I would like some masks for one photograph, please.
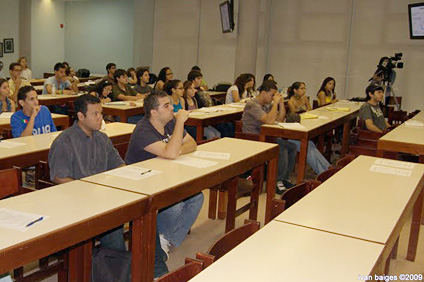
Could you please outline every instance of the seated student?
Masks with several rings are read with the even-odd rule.
[[[108,80],[104,80],[97,84],[93,90],[91,91],[90,92],[91,95],[98,97],[101,101],[103,103],[107,103],[112,101],[112,88],[113,86]]]
[[[214,105],[213,101],[209,94],[208,94],[201,89],[201,85],[202,77],[203,77],[202,73],[198,71],[193,70],[189,72],[187,76],[187,80],[193,82],[194,86],[197,90],[197,94],[196,92],[195,99],[197,100],[197,104],[199,108],[206,107],[210,107]]]
[[[80,83],[80,81],[78,77],[77,78],[76,73],[73,67],[68,67],[65,72],[66,76],[64,79],[70,81],[71,83],[75,83],[77,86],[78,88],[78,83]]]
[[[116,64],[114,63],[108,63],[106,66],[107,75],[103,77],[100,81],[105,81],[105,80],[109,81],[112,85],[115,84],[114,75],[115,70],[116,72]]]
[[[137,82],[136,70],[132,67],[127,70],[128,82],[129,85],[134,86],[138,83]]]
[[[114,76],[115,84],[112,89],[112,96],[114,101],[135,101],[141,99],[142,99],[147,95],[140,94],[138,93],[132,88],[128,85],[128,77],[126,71],[122,69],[119,69],[114,72]]]
[[[249,133],[260,134],[260,129],[262,124],[274,124],[275,121],[284,122],[286,114],[283,97],[278,91],[275,82],[271,81],[265,81],[259,88],[259,93],[257,97],[248,101],[244,109],[242,120],[243,125],[242,130],[245,133]],[[290,173],[294,168],[296,157],[296,145],[281,138],[277,138],[276,141],[279,145],[280,149],[279,153],[277,177],[277,193],[281,194],[287,189],[293,186],[289,179]]]
[[[184,130],[184,123],[188,118],[189,113],[184,110],[179,110],[175,115],[175,119],[172,103],[168,95],[162,91],[152,92],[144,101],[145,117],[137,123],[137,125],[132,134],[125,160],[126,164],[131,164],[157,157],[157,156],[168,159],[176,159],[179,155],[189,153],[196,150],[197,145],[193,138]],[[200,211],[203,201],[203,194],[199,193],[171,206],[163,209],[158,213],[157,220],[157,228],[160,234],[162,248],[168,253],[170,245],[178,246],[182,243],[188,232],[195,221]]]
[[[39,106],[38,100],[38,96],[35,90],[32,86],[24,86],[19,90],[18,95],[18,103],[23,108],[12,115],[11,120],[12,133],[13,137],[21,137],[25,136],[36,135],[53,132],[57,131],[50,112],[46,106]]]
[[[45,80],[43,89],[42,94],[75,94],[78,93],[78,87],[74,80],[68,81],[69,77],[66,76],[66,66],[61,63],[56,63],[54,67],[54,76],[49,77]],[[57,92],[52,93],[53,85]]]
[[[202,76],[202,80],[200,86],[201,90],[205,91],[209,89],[209,88],[206,82]],[[191,70],[192,71],[197,71],[201,73],[202,72],[199,66],[193,66]]]
[[[186,81],[183,85],[184,91],[183,98],[184,96],[185,106],[185,110],[193,110],[198,108],[196,99],[194,98],[197,91],[195,88],[194,82],[192,81]],[[209,126],[204,128],[204,135],[206,139],[219,138],[221,137],[221,133],[215,128],[213,126]],[[192,126],[186,126],[186,130],[190,133],[191,136],[195,138],[196,134],[196,132],[195,134],[196,128]]]
[[[365,90],[366,94],[366,98],[367,102],[362,105],[359,112],[359,118],[365,121],[365,125],[368,130],[375,132],[382,133],[390,127],[390,124],[386,120],[380,107],[380,103],[384,97],[384,91],[383,87],[377,84],[371,84]]]
[[[29,81],[30,80],[32,79],[32,72],[28,67],[28,65],[26,57],[20,57],[17,61],[22,67],[22,74],[21,72],[22,77]]]
[[[234,102],[238,102],[242,99],[247,98],[247,89],[251,87],[254,87],[254,80],[252,76],[252,75],[246,73],[238,76],[233,85],[227,90],[226,99],[226,104],[229,104]]]
[[[246,89],[247,93],[246,97],[249,98],[256,97],[256,96],[258,93],[255,88],[256,88],[256,79],[254,75],[250,73],[247,73],[247,74],[252,80],[252,81]]]
[[[323,106],[327,104],[336,103],[338,100],[335,98],[337,97],[335,91],[334,91],[336,83],[334,78],[330,77],[326,77],[328,78],[325,78],[317,94],[318,100],[318,104],[319,106]]]
[[[150,94],[153,90],[148,84],[150,79],[149,70],[146,68],[140,68],[137,72],[137,83],[134,89],[137,93],[144,94]]]
[[[183,99],[183,95],[184,91],[183,84],[180,80],[175,79],[167,82],[164,84],[163,89],[170,97],[172,104],[174,113],[176,113],[181,109],[185,109],[185,100]]]
[[[275,80],[272,74],[266,74],[263,79],[263,83],[264,82],[268,80],[275,81]]]
[[[302,113],[312,109],[307,98],[305,95],[306,91],[305,83],[301,82],[294,82],[288,90],[288,95],[289,99],[288,104],[289,112],[294,113]],[[330,164],[320,152],[312,141],[308,142],[307,158],[307,162],[317,175],[324,171],[327,170]],[[297,151],[301,152],[300,151],[300,140],[289,140],[297,146]]]
[[[58,184],[73,181],[119,167],[124,166],[124,162],[108,137],[105,133],[99,131],[102,123],[102,107],[98,98],[88,94],[78,97],[74,102],[76,116],[76,120],[73,125],[62,132],[54,141],[49,152],[48,160],[50,171],[50,177],[53,182]],[[104,233],[100,237],[101,247],[119,250],[126,251],[125,241],[123,235],[123,229],[122,226]],[[167,272],[167,268],[162,258],[165,256],[158,243],[156,246],[155,269],[155,277],[159,277]]]
[[[31,85],[28,80],[24,79],[26,78],[21,77],[22,66],[20,64],[13,62],[15,63],[11,63],[9,67],[10,77],[9,81],[10,97],[14,102],[17,102],[17,95],[20,88],[26,86],[31,86]]]
[[[173,75],[172,71],[169,67],[165,67],[161,69],[158,75],[158,79],[154,87],[155,90],[162,90],[165,83],[172,80],[173,79]]]
[[[194,86],[197,91],[195,98],[197,101],[198,108],[206,107],[210,107],[214,106],[214,102],[208,93],[204,92],[200,87],[203,75],[197,71],[190,71],[187,76],[187,80],[193,82]],[[220,133],[222,137],[235,137],[235,128],[233,122],[226,122],[224,123],[218,123],[215,127]]]
[[[9,84],[7,80],[5,79],[1,79],[0,77],[0,113],[5,112],[15,112],[16,109],[14,101],[9,98],[10,93],[9,88]]]

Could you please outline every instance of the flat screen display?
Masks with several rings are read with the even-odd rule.
[[[231,7],[229,1],[223,2],[225,3],[220,4],[220,10],[221,20],[222,32],[225,33],[232,32],[233,29],[232,24],[232,14]]]
[[[424,39],[424,1],[423,3],[419,3],[409,4],[408,7],[409,18],[410,38],[413,39]]]

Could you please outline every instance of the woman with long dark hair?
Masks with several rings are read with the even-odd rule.
[[[244,73],[244,74],[239,75],[232,86],[227,90],[226,99],[226,104],[229,104],[234,102],[238,102],[242,99],[247,98],[247,89],[254,86],[254,80],[251,74]]]
[[[325,106],[323,105],[334,103],[338,101],[336,98],[336,94],[334,90],[336,85],[335,79],[331,77],[326,77],[328,78],[325,78],[317,94],[318,100],[318,105],[321,106]]]
[[[173,75],[172,71],[169,67],[165,67],[161,69],[158,76],[158,80],[155,85],[154,88],[156,90],[163,90],[163,85],[167,82],[172,80],[173,79]]]
[[[300,113],[305,112],[312,109],[311,108],[308,99],[306,95],[306,87],[304,82],[294,82],[288,89],[288,94],[289,100],[287,104],[288,104],[289,112],[292,113]]]

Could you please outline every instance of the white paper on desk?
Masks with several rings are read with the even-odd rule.
[[[10,275],[6,276],[2,278],[0,278],[0,282],[13,282],[13,281]]]
[[[182,156],[172,161],[170,162],[172,162],[188,166],[199,168],[205,168],[213,166],[218,164],[218,162],[211,161],[187,156]]]
[[[5,148],[9,149],[14,148],[25,145],[25,143],[20,143],[7,140],[4,140],[0,141],[0,148]]]
[[[47,216],[23,212],[2,208],[0,208],[0,227],[17,230],[24,231],[32,226],[41,222],[47,218]],[[35,221],[40,218],[44,218],[36,222],[29,227],[27,227],[28,224]]]
[[[328,120],[329,118],[330,117],[322,116],[318,116],[318,119],[324,120]]]
[[[119,177],[137,181],[140,180],[156,175],[163,172],[145,168],[130,166],[125,166],[120,168],[119,168],[105,172],[105,174]]]
[[[387,166],[398,168],[409,169],[414,169],[415,165],[414,163],[406,162],[401,162],[393,160],[385,159],[379,159],[375,160],[374,164],[378,165]]]
[[[229,160],[230,158],[230,153],[217,152],[203,151],[195,151],[192,156],[206,158],[218,159]]]
[[[10,119],[13,114],[13,112],[2,112],[0,115],[0,119]]]
[[[424,127],[424,123],[416,120],[407,120],[409,121],[405,121],[405,126],[418,127]]]
[[[244,108],[246,104],[238,103],[234,103],[230,104],[225,105],[231,107],[236,108]]]
[[[386,167],[387,166],[372,165],[369,170],[373,172],[396,175],[400,176],[409,177],[411,176],[412,172],[411,170],[406,170],[398,168]]]
[[[123,106],[127,105],[125,102],[108,102],[103,104],[108,105],[125,105]]]
[[[307,128],[299,123],[276,123],[280,126],[284,128],[295,130],[304,130]]]

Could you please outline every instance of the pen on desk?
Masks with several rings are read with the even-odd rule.
[[[25,226],[28,227],[29,227],[34,224],[44,219],[42,218],[44,217],[41,217],[37,219],[33,221],[32,221]]]
[[[139,174],[142,175],[146,174],[152,171],[150,168],[149,170],[145,171]]]

